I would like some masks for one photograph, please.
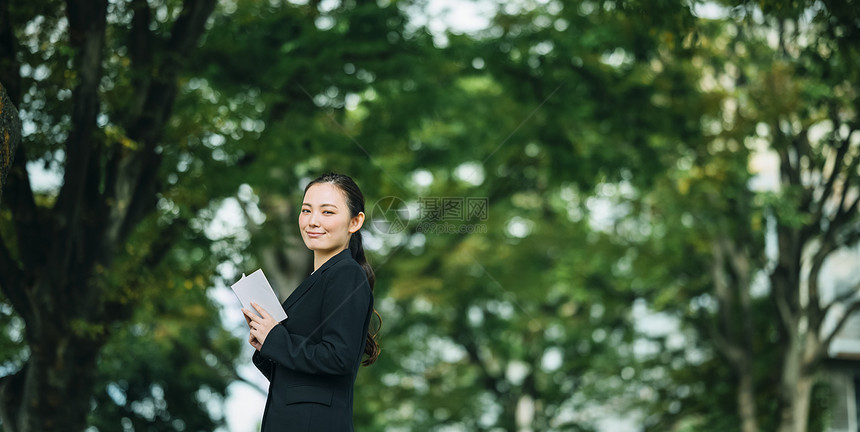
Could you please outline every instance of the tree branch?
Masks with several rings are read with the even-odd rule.
[[[153,149],[160,139],[166,121],[169,117],[177,89],[177,79],[188,58],[190,51],[198,42],[205,30],[205,25],[216,4],[217,0],[185,0],[179,16],[173,24],[169,39],[163,46],[163,62],[158,67],[158,73],[153,75],[143,106],[142,112],[128,129],[128,136],[135,141],[143,143],[146,149]],[[135,48],[134,57],[142,66],[151,62],[151,55],[145,52],[151,44],[148,28],[150,17],[145,0],[135,2]]]
[[[4,196],[4,204],[8,206],[11,211],[17,237],[18,258],[21,262],[23,268],[33,268],[44,261],[45,253],[44,247],[47,243],[45,239],[46,233],[40,223],[40,211],[36,204],[31,186],[28,172],[26,168],[27,160],[23,145],[19,145],[8,179]]]
[[[820,352],[816,353],[816,358],[819,358],[823,356],[828,352],[831,345],[836,336],[837,336],[847,322],[860,308],[860,298],[856,299],[847,306],[845,312],[838,320],[833,330],[829,334],[824,337],[823,341],[820,345]],[[852,291],[856,293],[860,286],[856,286]]]
[[[809,132],[808,128],[804,128],[796,135],[791,140],[792,147],[797,155],[797,164],[796,169],[799,180],[799,184],[803,186],[803,159],[806,159],[811,170],[814,165],[814,156],[809,143]],[[803,187],[803,198],[799,207],[808,212],[811,206],[813,200],[815,187],[811,186],[809,187]]]
[[[848,222],[853,218],[857,217],[858,202],[860,204],[860,193],[848,207],[847,209],[842,210],[842,206],[840,202],[840,212],[838,212],[831,224],[836,226],[834,228],[839,228]],[[843,194],[843,201],[845,198],[845,194]],[[846,184],[846,194],[848,188]]]
[[[708,328],[709,333],[717,350],[726,357],[739,376],[748,375],[752,348],[752,328],[749,291],[749,261],[745,254],[741,252],[735,246],[726,236],[721,236],[712,243],[712,250],[713,260],[711,269],[714,281],[714,289],[719,305],[718,313],[724,333],[712,323]],[[725,272],[731,270],[735,283],[737,305]]]
[[[834,216],[830,222],[834,232],[853,217],[856,217],[857,206],[860,195],[845,209],[845,203],[851,191],[857,189],[852,189],[852,184],[856,183],[858,176],[857,172],[860,165],[860,154],[854,154],[851,160],[844,171],[845,177],[842,188],[842,192],[839,198],[839,203]],[[850,144],[851,137],[854,131],[851,129],[843,142],[843,146],[848,147]]]
[[[102,247],[103,253],[100,258],[101,262],[109,263],[115,247],[125,242],[136,225],[154,208],[157,201],[157,189],[156,185],[158,170],[161,158],[150,149],[135,152],[122,156],[122,150],[117,150],[111,161],[111,165],[115,164],[119,165],[109,169],[118,171],[116,180],[110,187],[111,196],[109,200],[109,214]]]
[[[146,92],[138,115],[130,119],[126,129],[129,138],[143,146],[140,150],[127,154],[115,153],[110,162],[118,168],[111,168],[118,172],[115,183],[106,188],[114,195],[107,224],[109,228],[104,250],[111,251],[116,244],[121,244],[130,234],[135,225],[154,209],[158,188],[158,171],[162,158],[156,151],[156,146],[160,142],[166,122],[170,115],[177,90],[177,80],[190,52],[205,30],[205,24],[215,7],[216,0],[184,0],[182,12],[173,25],[169,40],[163,47],[163,61],[147,80]],[[148,66],[153,58],[146,52],[152,41],[148,28],[150,17],[149,7],[144,0],[137,0],[133,5],[135,12],[132,37],[134,41],[133,58],[142,67]],[[109,259],[109,252],[102,259]]]
[[[241,382],[258,391],[261,395],[265,396],[268,392],[267,389],[252,381],[242,376],[233,368],[225,368],[230,381],[233,382]]]
[[[775,148],[780,159],[780,173],[784,180],[790,185],[795,186],[800,185],[800,179],[791,161],[790,147],[778,144],[775,141],[773,147]],[[778,128],[774,135],[783,138],[785,138],[783,133]],[[778,123],[773,126],[778,127]]]
[[[797,329],[794,323],[796,319],[793,309],[789,301],[786,297],[788,295],[785,291],[783,282],[787,283],[787,281],[781,281],[777,278],[781,276],[775,272],[771,274],[771,282],[772,292],[771,297],[775,303],[783,327],[789,334],[792,338],[796,337]],[[777,267],[777,272],[780,270]]]
[[[164,258],[176,242],[179,237],[188,227],[190,223],[190,218],[178,218],[166,227],[162,229],[155,241],[150,246],[149,252],[144,258],[142,264],[148,268],[155,268]]]
[[[187,60],[190,51],[199,40],[205,30],[205,24],[215,7],[216,0],[185,0],[179,16],[172,26],[170,38],[163,46],[162,63],[158,65],[158,73],[153,75],[140,115],[136,118],[128,129],[128,136],[135,141],[143,143],[146,149],[153,149],[160,139],[166,121],[169,117],[177,89],[176,81]]]
[[[818,276],[827,258],[839,247],[833,233],[829,227],[825,233],[820,239],[820,244],[816,252],[813,256],[808,277],[809,299],[807,307],[809,312],[810,326],[817,329],[824,317],[823,310],[820,303],[820,299],[819,280]]]
[[[836,181],[842,172],[840,168],[842,166],[844,159],[850,148],[850,132],[846,139],[842,140],[837,150],[832,171],[826,180],[822,194],[818,204],[816,213],[820,214],[822,212],[826,202],[833,192]],[[828,109],[831,120],[834,126],[839,124],[838,117],[838,110],[831,99],[828,103]],[[824,170],[822,167],[822,175]]]
[[[79,211],[79,201],[83,193],[91,157],[92,135],[96,128],[96,118],[99,111],[98,87],[102,74],[102,57],[105,37],[107,6],[107,0],[67,0],[66,8],[69,31],[70,44],[76,51],[74,65],[77,81],[72,98],[74,102],[71,118],[71,129],[66,141],[66,166],[64,180],[55,208],[59,212],[69,221],[76,221]]]
[[[205,25],[217,2],[216,0],[185,0],[183,3],[183,9],[173,26],[167,52],[179,57],[174,60],[180,60],[184,63],[189,53],[205,30]]]
[[[107,0],[67,0],[66,5],[70,45],[75,51],[73,67],[77,81],[72,95],[73,105],[70,124],[71,128],[65,143],[66,158],[64,180],[53,209],[55,225],[47,261],[54,270],[51,276],[55,280],[44,286],[63,287],[67,285],[67,269],[73,266],[89,267],[82,262],[72,263],[72,260],[82,261],[88,259],[75,253],[75,244],[86,240],[87,235],[76,229],[81,223],[95,225],[91,219],[96,216],[88,211],[96,207],[91,200],[101,196],[88,197],[91,188],[99,184],[99,162],[93,158],[98,157],[97,146],[94,142],[94,133],[97,128],[96,119],[100,109],[98,88],[102,75],[102,63],[106,26]],[[59,299],[63,302],[69,299]]]
[[[858,295],[857,289],[849,290],[842,294],[837,296],[836,298],[825,306],[824,306],[822,310],[824,314],[828,313],[832,308],[833,306],[841,304],[849,300],[853,297]],[[860,286],[856,287],[860,289]]]
[[[19,48],[19,44],[15,35],[9,11],[10,1],[2,1],[0,4],[0,80],[6,88],[11,103],[20,107],[22,91],[21,85],[20,64],[17,60],[16,52]]]
[[[724,337],[713,323],[707,327],[710,337],[718,351],[723,354],[737,371],[740,371],[743,367],[744,357],[741,349]]]
[[[25,289],[25,275],[12,256],[2,236],[0,236],[0,289],[5,297],[9,300],[15,311],[24,319],[25,323],[32,323],[32,309],[26,294],[23,290]]]
[[[727,340],[732,334],[732,295],[727,278],[725,274],[725,258],[728,252],[726,251],[728,241],[724,237],[720,237],[712,242],[711,248],[712,252],[711,272],[714,288],[714,293],[719,305],[718,315],[720,322],[720,328],[725,335]]]
[[[17,425],[21,414],[18,408],[22,405],[24,398],[24,387],[29,364],[25,363],[23,367],[17,371],[11,374],[0,378],[0,418],[4,425]]]
[[[129,56],[132,70],[138,71],[132,75],[133,88],[136,90],[126,118],[122,123],[127,123],[129,119],[137,118],[141,114],[149,88],[152,72],[153,35],[150,29],[151,18],[151,9],[146,0],[132,0],[130,7],[133,12],[130,31],[128,37]]]
[[[139,176],[139,165],[131,161],[136,157],[131,149],[119,143],[110,143],[110,154],[106,163],[103,201],[106,205],[103,210],[106,227],[101,248],[103,255],[97,259],[101,262],[109,262],[114,245],[119,244],[123,237],[120,233],[133,193],[135,181]],[[132,0],[130,6],[133,15],[127,43],[132,71],[131,78],[134,91],[128,110],[122,118],[117,119],[118,123],[123,125],[127,128],[140,116],[149,91],[152,72],[152,49],[153,35],[149,28],[151,20],[151,10],[146,0]]]
[[[499,388],[498,384],[501,379],[490,371],[485,361],[480,354],[479,350],[474,338],[465,331],[461,331],[456,333],[455,337],[457,341],[465,350],[471,362],[479,368],[482,377],[481,380],[483,385],[486,390],[490,391],[498,396],[503,396]],[[468,327],[464,324],[459,326],[461,330]],[[457,316],[465,316],[465,312]],[[461,322],[462,320],[457,320]]]
[[[850,189],[849,178],[846,178],[840,200],[838,210],[820,239],[821,243],[813,258],[808,278],[810,301],[809,301],[811,325],[816,328],[826,316],[833,302],[822,308],[820,304],[820,297],[818,287],[818,276],[827,257],[841,246],[849,246],[860,240],[860,230],[856,230],[846,234],[844,238],[837,238],[840,229],[857,216],[857,208],[860,197],[855,198],[848,208],[844,208],[844,203]],[[852,162],[847,175],[856,170],[860,157],[856,157]],[[835,173],[831,178],[836,177]]]
[[[238,381],[243,383],[258,391],[263,395],[267,395],[267,389],[248,379],[239,374],[236,368],[231,365],[232,359],[225,358],[224,356],[220,355],[220,351],[210,346],[207,346],[205,351],[215,357],[219,365],[222,365],[217,369],[225,375],[228,381],[233,382]]]

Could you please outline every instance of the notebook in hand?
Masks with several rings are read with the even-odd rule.
[[[261,268],[247,276],[244,276],[231,286],[234,292],[239,299],[243,307],[259,315],[251,305],[252,301],[264,309],[276,320],[280,322],[287,319],[287,315],[265,276]]]

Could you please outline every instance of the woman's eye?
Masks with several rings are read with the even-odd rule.
[[[309,212],[311,211],[308,209],[302,209],[301,211],[302,213]]]
[[[333,212],[331,211],[325,211],[322,213],[333,214]]]

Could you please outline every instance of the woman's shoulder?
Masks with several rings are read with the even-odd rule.
[[[352,296],[357,292],[365,292],[368,296],[372,292],[369,286],[367,275],[363,267],[355,260],[350,256],[335,263],[328,269],[324,275],[324,282],[325,290],[336,297],[344,295]]]
[[[336,275],[359,275],[366,278],[366,274],[363,267],[351,256],[349,255],[339,260],[332,265],[328,272],[329,276]]]

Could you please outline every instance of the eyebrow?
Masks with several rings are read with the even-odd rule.
[[[337,208],[337,206],[333,204],[327,203],[323,203],[325,204],[321,204],[320,207],[325,207],[327,206]],[[306,203],[306,202],[301,205],[306,206],[314,207],[309,203]]]

